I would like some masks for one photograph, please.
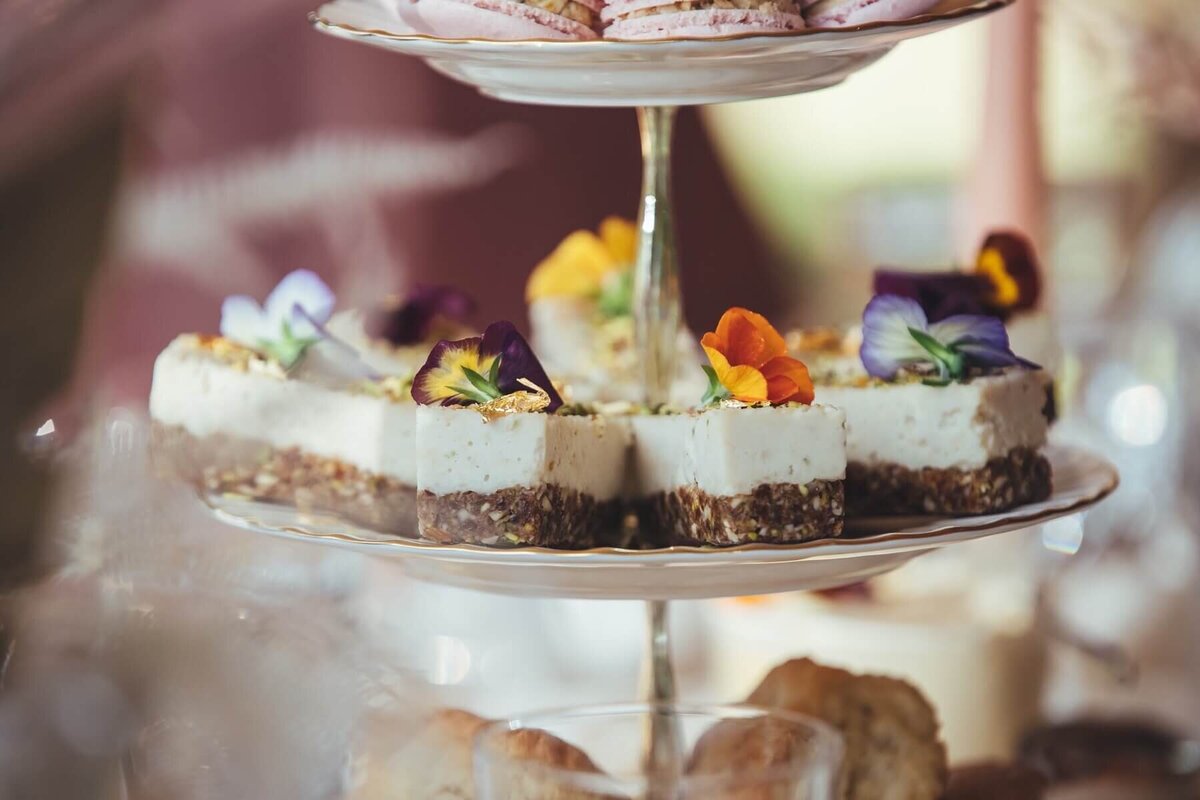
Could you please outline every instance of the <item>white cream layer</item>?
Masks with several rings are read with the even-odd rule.
[[[817,386],[817,395],[823,403],[843,408],[847,422],[847,460],[867,464],[895,464],[916,470],[923,467],[976,469],[1016,448],[1040,448],[1046,441],[1048,422],[1043,413],[1050,379],[1044,371],[1015,370],[939,388],[916,383],[861,387]]]
[[[417,409],[417,489],[438,494],[468,491],[486,494],[507,488],[553,484],[604,500],[619,496],[625,481],[630,435],[625,419],[524,413],[512,414],[489,421],[470,408],[423,406]]]
[[[771,408],[715,408],[686,414],[631,417],[635,439],[635,480],[641,493],[655,493],[692,485],[714,496],[736,496],[750,493],[763,484],[806,484],[815,480],[843,480],[846,468],[844,415],[840,410],[826,405]]]
[[[157,357],[150,399],[151,418],[161,423],[180,426],[197,438],[219,434],[265,442],[276,448],[297,448],[317,456],[336,459],[363,470],[392,478],[408,485],[416,484],[415,441],[415,404],[345,391],[294,378],[236,369],[196,344],[196,336],[179,336]]]

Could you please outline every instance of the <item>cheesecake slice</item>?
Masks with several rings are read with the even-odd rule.
[[[844,414],[828,405],[793,404],[778,406],[720,406],[685,413],[645,415],[630,418],[635,438],[635,478],[638,494],[639,528],[643,540],[658,546],[683,545],[730,546],[754,543],[791,544],[841,535],[843,524],[843,481],[846,471]]]
[[[565,549],[581,549],[614,543],[621,527],[622,499],[630,441],[629,426],[620,418],[540,412],[507,413],[490,419],[471,406],[422,406],[417,409],[417,506],[421,537],[442,543],[467,543],[501,547],[536,546]]]
[[[822,401],[845,410],[847,426],[847,457],[846,500],[849,513],[859,515],[904,514],[992,514],[1049,497],[1052,469],[1040,450],[1045,444],[1052,411],[1048,406],[1051,379],[1045,371],[1015,368],[992,374],[980,375],[944,386],[929,386],[914,374],[885,382],[862,375],[814,375]]]
[[[413,536],[416,530],[415,404],[409,394],[407,381],[397,377],[378,379],[337,378],[320,369],[321,353],[313,350],[297,368],[285,371],[277,361],[223,337],[187,334],[177,337],[156,359],[150,401],[156,458],[174,474],[208,491],[294,504],[302,510],[331,512],[382,532]]]

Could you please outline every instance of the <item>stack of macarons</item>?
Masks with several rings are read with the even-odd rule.
[[[423,25],[435,35],[446,38],[479,38],[499,40],[542,39],[567,40],[589,40],[599,38],[601,26],[600,15],[604,0],[416,0],[415,9]],[[405,4],[411,0],[398,0]]]
[[[423,27],[433,34],[444,38],[480,38],[500,40],[539,39],[582,40],[605,38],[624,40],[713,37],[744,34],[788,32],[809,28],[849,27],[874,22],[904,19],[928,12],[939,0],[607,0],[418,0],[397,0],[418,15]]]
[[[849,27],[870,23],[903,20],[926,13],[938,4],[939,0],[815,0],[809,0],[805,4],[804,15],[807,25],[813,28],[826,28]]]
[[[804,29],[805,22],[793,0],[611,0],[601,12],[601,19],[607,25],[603,32],[606,38],[630,40],[637,39],[698,38],[753,33],[772,33]]]

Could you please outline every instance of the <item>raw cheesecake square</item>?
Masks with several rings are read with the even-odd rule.
[[[290,503],[304,510],[332,512],[379,531],[412,537],[416,531],[415,405],[404,391],[389,391],[388,385],[335,385],[304,377],[303,369],[285,373],[278,364],[220,337],[189,334],[178,336],[156,359],[150,401],[157,461],[178,476],[209,491]]]
[[[888,383],[861,378],[820,386],[821,400],[845,410],[847,423],[847,507],[851,514],[981,514],[998,512],[1047,498],[1051,490],[1050,465],[1038,451],[1046,442],[1050,413],[1046,406],[1051,378],[1041,370],[1014,369],[944,386],[928,386],[916,378]]]
[[[537,546],[568,549],[582,549],[610,543],[618,536],[622,514],[622,489],[626,476],[630,435],[628,425],[620,418],[532,413],[514,413],[488,420],[471,407],[422,406],[417,409],[418,513],[421,536],[442,543],[470,543],[494,546]]]
[[[796,543],[841,535],[843,524],[843,481],[846,471],[844,414],[828,405],[794,405],[775,407],[720,407],[680,414],[638,416],[631,418],[635,439],[635,478],[638,488],[639,524],[643,538],[657,546],[682,545],[730,546],[752,543]]]

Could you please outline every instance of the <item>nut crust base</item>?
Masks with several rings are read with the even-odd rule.
[[[1018,506],[1047,499],[1052,491],[1051,466],[1044,456],[1029,448],[1017,448],[1004,457],[995,458],[979,469],[927,468],[916,470],[893,464],[867,465],[853,461],[848,465],[846,483],[847,512],[850,516],[923,514],[974,515],[1004,512]]]

